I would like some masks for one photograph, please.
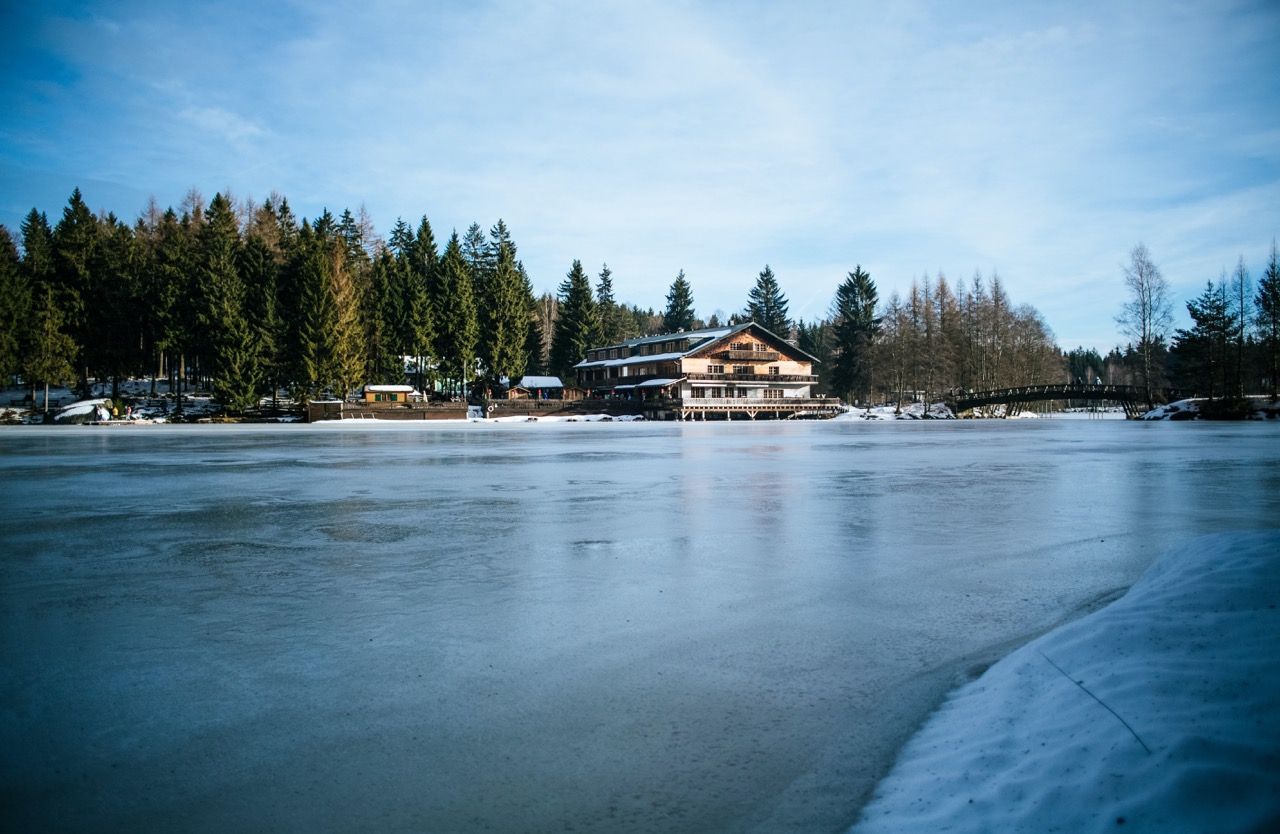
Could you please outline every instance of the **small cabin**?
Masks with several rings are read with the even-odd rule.
[[[560,378],[551,376],[536,376],[530,375],[522,378],[518,381],[512,390],[523,391],[523,395],[509,398],[514,399],[520,398],[541,399],[562,399],[566,388]]]
[[[421,396],[411,385],[365,385],[363,391],[363,402],[368,403],[404,403],[421,400]]]

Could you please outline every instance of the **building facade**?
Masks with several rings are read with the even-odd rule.
[[[645,415],[659,419],[746,419],[832,416],[840,410],[839,400],[813,397],[810,389],[818,381],[812,369],[816,359],[754,322],[741,325],[650,336],[588,350],[586,358],[575,366],[579,386],[595,397],[630,400],[644,404]]]

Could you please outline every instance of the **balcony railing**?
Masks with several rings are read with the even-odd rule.
[[[731,349],[718,352],[716,356],[722,359],[732,361],[745,361],[774,362],[779,360],[779,353],[775,351],[766,351]]]
[[[768,399],[760,397],[720,398],[692,398],[676,399],[667,401],[672,407],[689,408],[736,408],[762,410],[820,409],[839,410],[841,406],[837,398],[774,398]]]
[[[688,373],[684,375],[691,381],[729,381],[807,383],[817,383],[818,377],[814,375],[730,374]]]

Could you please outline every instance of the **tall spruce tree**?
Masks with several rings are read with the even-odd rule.
[[[1170,353],[1182,381],[1190,383],[1197,391],[1211,400],[1227,393],[1229,376],[1229,347],[1233,339],[1234,323],[1225,280],[1215,284],[1209,281],[1201,295],[1186,303],[1187,310],[1193,322],[1191,330],[1178,330]]]
[[[601,343],[610,345],[617,344],[628,338],[628,316],[618,303],[614,292],[611,271],[606,262],[600,271],[596,288],[596,301],[601,329]]]
[[[1274,239],[1264,274],[1259,280],[1254,299],[1255,310],[1254,323],[1259,333],[1269,384],[1269,393],[1273,400],[1277,398],[1280,373],[1280,252]]]
[[[399,283],[402,289],[400,297],[401,311],[394,326],[401,355],[413,356],[418,385],[426,388],[430,380],[431,358],[436,351],[437,323],[447,313],[443,305],[444,298],[439,256],[433,231],[426,215],[421,218],[416,232],[403,255],[397,257]]]
[[[329,291],[324,243],[313,231],[308,221],[303,220],[288,273],[287,308],[289,312],[288,342],[291,372],[295,399],[307,401],[315,398],[325,385],[330,359],[330,336],[336,316]]]
[[[230,201],[221,194],[216,194],[208,207],[198,244],[197,283],[200,300],[199,324],[204,334],[214,397],[225,407],[234,412],[243,412],[256,404],[261,383],[262,369],[259,346],[246,316],[245,286],[239,271],[238,259],[240,246],[238,223]]]
[[[873,347],[881,329],[881,318],[876,315],[878,296],[876,287],[870,275],[857,265],[837,289],[831,312],[832,324],[832,366],[829,381],[830,389],[850,402],[866,402],[870,395],[874,362]]]
[[[54,260],[53,283],[56,301],[64,318],[66,330],[77,346],[77,369],[81,377],[81,387],[87,390],[88,370],[83,363],[88,319],[86,300],[92,282],[91,267],[99,237],[96,219],[84,201],[80,191],[75,188],[52,235]]]
[[[261,229],[248,234],[238,252],[238,267],[244,287],[242,307],[259,366],[257,396],[270,395],[274,407],[277,403],[277,390],[284,382],[281,375],[283,364],[283,325],[278,304],[279,263],[268,238]]]
[[[523,278],[517,266],[512,248],[504,242],[499,244],[495,268],[489,282],[489,296],[484,310],[485,334],[481,346],[481,354],[490,380],[495,382],[505,376],[513,384],[524,374],[527,362],[525,347],[528,330],[528,304],[524,289]]]
[[[384,248],[373,261],[371,276],[371,304],[366,314],[369,349],[370,379],[378,383],[389,384],[401,383],[405,374],[403,356],[409,354],[400,351],[396,334],[397,323],[403,319],[404,302],[402,277],[406,270],[402,270],[391,250]]]
[[[75,375],[72,363],[78,351],[73,339],[65,332],[63,316],[52,286],[45,286],[41,291],[39,299],[34,306],[34,317],[31,335],[23,362],[24,375],[33,381],[42,383],[44,387],[44,413],[48,414],[49,386],[67,384]]]
[[[787,313],[788,301],[781,291],[775,276],[767,263],[759,274],[755,285],[749,293],[749,299],[745,313],[745,317],[784,339],[790,338],[792,326]]]
[[[0,377],[6,384],[11,376],[19,373],[21,366],[21,354],[30,319],[32,300],[29,284],[22,272],[21,265],[16,246],[8,229],[0,224]]]
[[[684,331],[693,329],[696,319],[691,287],[685,275],[681,269],[673,282],[666,297],[667,306],[662,319],[662,327],[665,332],[670,332]]]
[[[144,324],[141,313],[144,309],[141,296],[141,252],[131,228],[109,214],[98,223],[100,238],[94,249],[90,269],[92,280],[86,291],[85,298],[88,312],[85,323],[85,358],[97,378],[111,378],[113,399],[119,399],[121,381],[139,371]]]
[[[454,389],[464,394],[474,371],[478,333],[477,313],[471,276],[456,230],[449,239],[439,266],[439,292],[436,301],[436,354],[444,374],[454,383]]]
[[[554,324],[549,363],[550,371],[568,384],[574,379],[574,366],[584,358],[588,349],[597,345],[600,339],[600,325],[590,283],[579,260],[574,260],[570,270],[558,288],[558,313]]]

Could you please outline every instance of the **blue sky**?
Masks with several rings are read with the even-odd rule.
[[[926,273],[957,280],[998,271],[1014,301],[1038,307],[1064,347],[1118,343],[1114,318],[1123,300],[1120,267],[1134,243],[1145,241],[1181,303],[1243,256],[1255,279],[1280,226],[1280,11],[1276,3],[858,3],[854,2],[370,3],[5,3],[0,106],[0,221],[13,229],[33,205],[55,220],[76,185],[92,207],[134,219],[150,197],[177,206],[190,188],[259,199],[278,191],[304,216],[364,204],[384,235],[396,219],[428,216],[442,242],[451,229],[506,220],[538,290],[553,290],[576,257],[594,274],[608,261],[620,299],[659,308],[678,269],[689,275],[699,313],[739,310],[762,265],[770,263],[797,316],[822,316],[843,276],[860,262],[886,297]]]

